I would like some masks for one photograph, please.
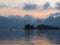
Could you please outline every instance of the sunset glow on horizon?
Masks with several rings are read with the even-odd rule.
[[[60,5],[59,6],[60,2],[59,4],[60,0],[53,0],[55,1],[51,0],[0,0],[0,15],[6,16],[11,15],[18,15],[22,16],[27,15],[27,14],[37,18],[45,18],[50,17],[48,16],[52,13],[56,13],[54,12],[60,11],[59,8],[60,9],[59,7]],[[57,7],[58,9],[56,9],[56,5]]]
[[[57,12],[57,10],[52,10],[40,11],[22,11],[15,9],[0,9],[0,15],[3,16],[16,15],[23,16],[28,15],[38,18],[45,18],[49,17],[50,14],[53,13]]]

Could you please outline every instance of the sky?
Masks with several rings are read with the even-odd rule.
[[[60,12],[60,0],[0,0],[0,15],[6,16],[11,15],[18,15],[22,16],[27,15],[27,14],[37,18],[47,18],[51,13]]]

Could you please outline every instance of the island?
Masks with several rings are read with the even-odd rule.
[[[36,27],[33,26],[35,25],[32,25],[28,24],[24,26],[24,29],[45,29],[43,30],[48,29],[60,29],[59,27],[50,26],[48,25],[41,24]]]

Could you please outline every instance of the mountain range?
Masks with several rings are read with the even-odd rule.
[[[60,12],[55,12],[57,13],[50,14],[50,16],[48,18],[44,19],[37,19],[29,15],[26,15],[22,17],[18,15],[15,16],[11,15],[6,17],[4,16],[0,16],[0,29],[7,29],[11,28],[15,29],[19,29],[24,27],[24,25],[29,24],[34,24],[32,25],[36,26],[40,24],[48,25],[58,27],[60,28]]]

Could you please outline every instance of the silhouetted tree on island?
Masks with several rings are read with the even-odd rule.
[[[34,29],[34,26],[29,24],[25,25],[24,29]]]

